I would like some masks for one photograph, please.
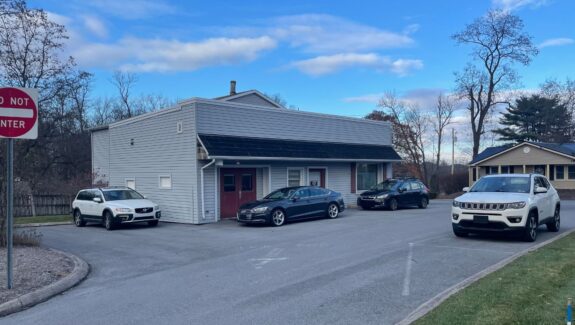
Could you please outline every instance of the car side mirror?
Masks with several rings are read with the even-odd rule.
[[[469,187],[465,187],[461,190],[464,192],[469,192],[470,187],[469,189]]]
[[[548,192],[547,188],[543,187],[536,187],[534,193],[537,194],[547,193]]]
[[[404,188],[399,188],[398,191],[400,193],[402,193],[406,191],[406,189]]]
[[[301,198],[298,196],[294,196],[293,198],[292,196],[292,201],[295,202],[299,200]]]
[[[102,203],[102,199],[99,197],[95,197],[94,196],[93,201],[97,203]]]

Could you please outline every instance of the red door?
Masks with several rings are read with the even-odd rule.
[[[257,199],[256,182],[256,169],[236,168],[222,168],[220,171],[220,214],[221,218],[235,218],[237,210],[243,204]]]

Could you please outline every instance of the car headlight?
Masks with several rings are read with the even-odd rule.
[[[256,214],[261,213],[263,213],[267,211],[268,209],[268,207],[257,207],[252,209],[251,208],[251,212]]]
[[[132,212],[132,209],[128,208],[115,208],[115,211],[118,212],[123,213],[127,213]]]
[[[508,203],[507,206],[508,209],[520,209],[525,207],[526,206],[526,202],[524,201],[520,201],[522,202],[518,202]]]
[[[159,205],[155,205],[154,209],[155,211],[159,211],[160,209]]]
[[[452,205],[454,207],[459,207],[461,206],[459,201],[453,200]]]
[[[382,194],[384,195],[380,195],[376,197],[376,199],[380,199],[381,200],[385,199],[390,195],[388,194]]]

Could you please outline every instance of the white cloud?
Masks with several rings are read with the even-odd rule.
[[[416,42],[408,35],[414,33],[419,27],[415,24],[409,25],[403,32],[394,32],[362,24],[335,16],[323,14],[303,14],[301,15],[282,16],[267,20],[260,26],[236,27],[229,27],[221,30],[227,33],[234,33],[241,36],[268,35],[282,42],[288,43],[291,47],[296,48],[308,53],[340,53],[350,51],[367,51],[378,49],[401,48],[411,46]]]
[[[95,35],[101,38],[106,38],[108,34],[108,32],[107,28],[103,22],[101,20],[94,16],[92,16],[86,15],[82,17],[85,28]]]
[[[214,38],[196,42],[185,42],[174,40],[127,38],[122,39],[116,43],[111,44],[95,43],[79,46],[73,54],[79,63],[84,66],[110,68],[114,69],[119,68],[126,71],[149,72],[191,71],[210,66],[228,64],[234,64],[254,60],[263,52],[276,47],[276,42],[268,36],[254,38]]]
[[[502,9],[508,11],[516,10],[522,7],[528,6],[532,8],[537,8],[544,5],[548,3],[548,0],[492,0],[492,4],[494,7]]]
[[[570,45],[574,43],[575,43],[575,40],[571,38],[555,38],[551,39],[548,39],[539,44],[539,48],[543,48],[547,47],[558,46]]]
[[[380,100],[385,94],[386,93],[374,93],[370,94],[367,94],[358,96],[348,97],[344,98],[343,101],[347,103],[364,103],[377,104]]]
[[[320,76],[336,72],[347,68],[360,67],[371,68],[380,71],[390,71],[395,74],[402,76],[407,75],[411,70],[423,68],[423,64],[421,60],[403,59],[392,60],[391,58],[373,53],[359,54],[361,53],[339,53],[341,54],[319,56],[309,59],[293,62],[292,66],[304,73],[314,76]]]
[[[72,19],[66,16],[55,13],[54,12],[46,11],[48,18],[51,21],[64,26],[69,25],[72,21]]]

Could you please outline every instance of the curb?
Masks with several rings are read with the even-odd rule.
[[[72,222],[52,222],[50,223],[38,223],[22,224],[14,225],[15,228],[32,227],[54,226],[62,225],[66,225],[73,224]]]
[[[396,325],[406,325],[411,324],[425,315],[437,307],[443,302],[453,295],[469,286],[475,282],[513,262],[520,257],[525,255],[555,241],[567,236],[575,231],[575,229],[571,229],[536,245],[532,246],[505,259],[473,275],[445,290],[422,304],[418,307],[404,319],[396,323]]]
[[[90,270],[88,263],[76,256],[68,253],[53,249],[48,249],[66,256],[72,260],[74,264],[74,268],[69,275],[49,285],[32,292],[23,295],[0,305],[0,317],[1,317],[24,310],[49,299],[75,286],[85,279]]]

